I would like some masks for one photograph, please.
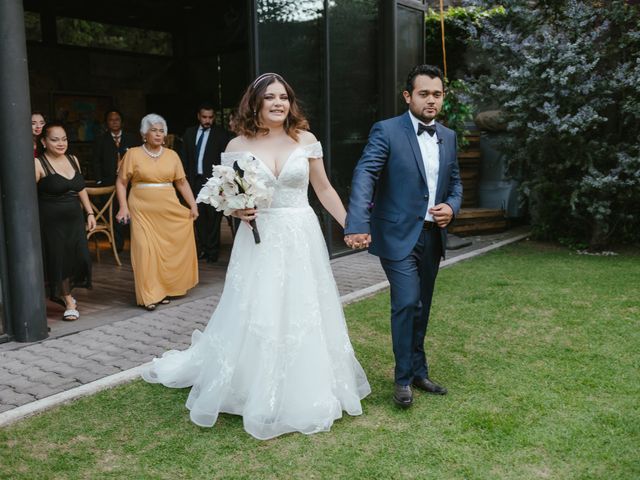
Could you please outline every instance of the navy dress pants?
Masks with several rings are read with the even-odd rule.
[[[428,376],[428,365],[424,348],[424,341],[428,323],[434,287],[442,253],[440,229],[436,227],[423,230],[414,248],[408,256],[400,260],[379,259],[390,283],[391,307],[391,328],[395,366],[395,383],[409,386],[414,378],[424,378]]]

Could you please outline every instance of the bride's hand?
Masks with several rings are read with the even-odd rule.
[[[257,209],[253,209],[249,208],[251,209],[239,209],[232,212],[232,216],[233,216],[242,220],[243,221],[248,223],[256,218],[257,214]]]

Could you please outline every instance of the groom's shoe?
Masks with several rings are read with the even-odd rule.
[[[408,408],[412,405],[413,399],[413,394],[410,385],[402,386],[404,385],[395,384],[395,388],[393,398],[395,404],[403,408]]]
[[[446,388],[437,384],[433,382],[427,378],[414,378],[413,382],[413,386],[428,393],[439,395],[444,395],[448,392]]]

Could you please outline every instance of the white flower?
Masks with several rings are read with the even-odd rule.
[[[235,210],[247,208],[248,198],[246,194],[240,193],[234,196],[226,197],[225,207],[224,212],[225,215],[229,215]]]
[[[212,170],[212,174],[217,177],[227,182],[233,182],[236,176],[236,173],[232,167],[221,165],[215,165]]]
[[[250,176],[257,174],[259,170],[259,160],[252,156],[245,156],[238,160],[238,167],[243,170],[245,176],[249,175]]]
[[[197,196],[196,203],[203,203],[211,205],[217,207],[220,201],[221,183],[219,179],[212,177],[204,184]]]
[[[222,211],[225,215],[229,215],[235,210],[249,208],[269,208],[274,191],[273,187],[268,187],[261,178],[259,160],[251,156],[246,156],[238,160],[238,166],[242,171],[235,171],[232,167],[224,165],[217,165],[212,168],[212,175],[203,186],[197,196],[196,202],[212,205],[217,211]]]

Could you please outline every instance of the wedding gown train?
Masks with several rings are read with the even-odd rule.
[[[353,416],[363,413],[360,400],[371,392],[364,372],[356,358],[349,338],[336,284],[333,277],[323,236],[315,213],[308,203],[309,158],[322,157],[321,145],[317,143],[295,148],[277,178],[265,164],[261,163],[260,175],[266,184],[275,187],[271,208],[259,210],[257,223],[262,243],[255,244],[251,230],[243,223],[238,230],[231,254],[222,297],[206,328],[193,333],[191,346],[182,352],[173,350],[154,360],[142,376],[146,381],[176,388],[192,387],[186,404],[193,422],[204,427],[213,427],[220,412],[242,415],[245,430],[258,439],[269,439],[288,432],[314,433],[329,430],[334,421],[342,416],[342,410]],[[223,163],[232,162],[251,152],[223,153]]]

